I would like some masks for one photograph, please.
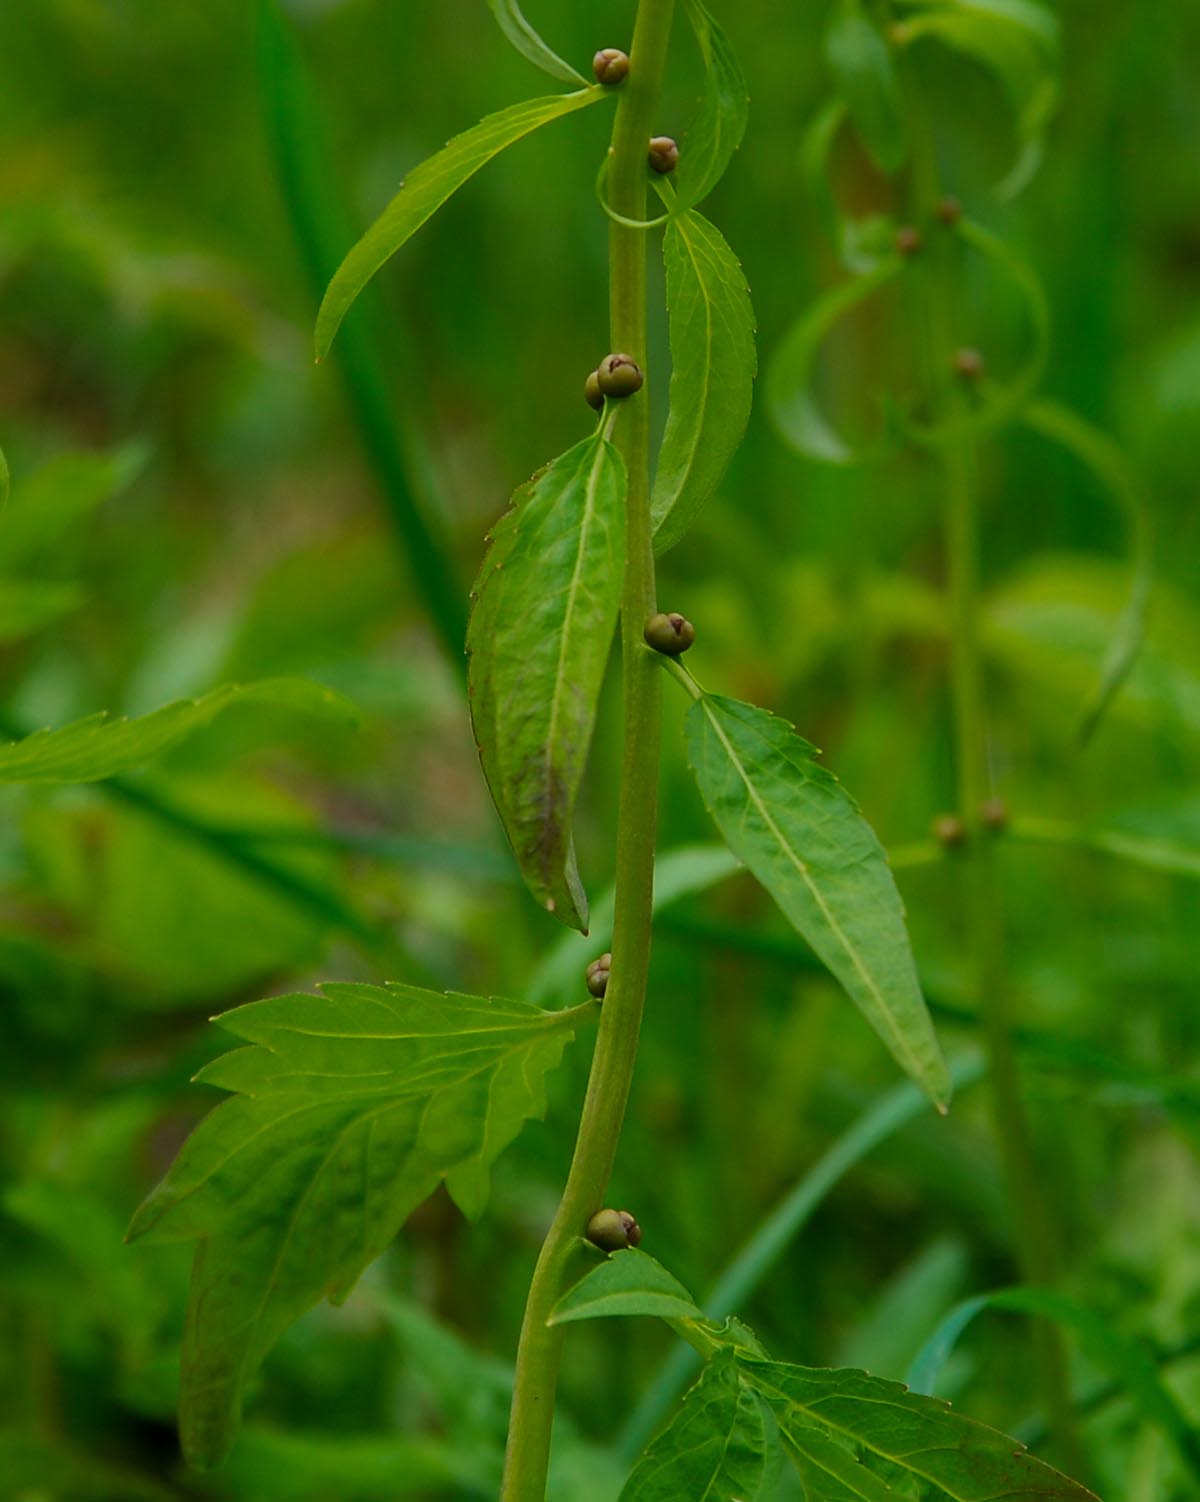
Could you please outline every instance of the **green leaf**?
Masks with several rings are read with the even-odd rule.
[[[652,1257],[633,1247],[612,1254],[571,1288],[556,1304],[548,1322],[553,1325],[600,1317],[623,1316],[647,1316],[665,1319],[691,1318],[703,1319],[702,1313],[685,1288]]]
[[[783,438],[806,456],[839,466],[878,462],[893,452],[896,445],[888,434],[864,445],[853,445],[836,432],[818,408],[813,391],[815,363],[821,345],[835,323],[899,275],[904,265],[894,252],[863,275],[834,287],[798,319],[772,355],[766,378],[766,404],[769,415]]]
[[[919,1392],[933,1392],[941,1369],[967,1326],[981,1313],[989,1309],[1008,1310],[1055,1321],[1076,1333],[1089,1359],[1115,1379],[1148,1421],[1160,1426],[1172,1440],[1181,1459],[1196,1479],[1200,1479],[1200,1431],[1192,1425],[1159,1375],[1154,1357],[1140,1344],[1088,1308],[1053,1290],[1019,1287],[990,1292],[962,1301],[937,1327],[911,1365],[907,1382]]]
[[[898,1496],[919,1497],[922,1502],[979,1502],[1003,1498],[1005,1502],[1097,1502],[1090,1491],[1027,1453],[1017,1441],[957,1413],[941,1401],[909,1392],[905,1387],[858,1371],[810,1369],[738,1356],[742,1377],[770,1402],[807,1494],[824,1502],[893,1502]]]
[[[572,1030],[592,1009],[547,1014],[523,1002],[445,995],[394,983],[327,985],[319,995],[292,995],[240,1006],[217,1020],[247,1045],[207,1065],[196,1078],[236,1093],[196,1127],[171,1169],[135,1215],[128,1236],[170,1241],[198,1238],[182,1357],[181,1436],[187,1457],[199,1466],[217,1463],[232,1444],[246,1382],[284,1330],[325,1294],[340,1298],[441,1180],[466,1214],[477,1217],[486,1202],[490,1165],[528,1119],[544,1114],[544,1075],[558,1063]]]
[[[902,167],[908,155],[908,137],[901,90],[889,42],[867,12],[861,0],[839,0],[825,37],[826,55],[851,118],[870,157],[881,171],[892,175]]]
[[[685,6],[699,46],[705,69],[704,94],[699,114],[683,140],[679,164],[673,175],[678,196],[671,212],[680,213],[700,203],[719,182],[743,138],[748,120],[749,103],[745,78],[727,37],[700,0],[685,0]]]
[[[45,729],[0,747],[0,782],[47,783],[91,782],[112,777],[145,764],[205,727],[225,709],[239,703],[250,703],[353,723],[357,717],[351,704],[329,688],[297,679],[277,678],[242,684],[227,684],[198,699],[176,701],[138,719],[116,718],[103,712],[55,729]]]
[[[468,634],[470,711],[485,776],[524,878],[536,899],[569,926],[587,930],[587,902],[575,867],[572,822],[619,607],[624,559],[626,475],[618,452],[598,434],[575,446],[528,482],[493,529],[477,582]]]
[[[651,503],[656,553],[664,552],[684,535],[701,507],[717,487],[743,435],[750,410],[756,366],[754,314],[742,268],[719,231],[696,212],[688,211],[670,219],[663,240],[672,365],[669,414],[657,465]]]
[[[487,0],[488,6],[502,32],[513,47],[529,61],[550,75],[568,83],[586,84],[586,80],[579,72],[550,49],[524,16],[516,0]]]
[[[112,451],[64,454],[48,461],[21,480],[7,512],[0,520],[0,571],[6,574],[20,571],[52,551],[62,536],[87,514],[126,488],[137,476],[145,464],[146,452],[142,445],[133,444]]]
[[[83,602],[83,592],[77,585],[30,579],[2,578],[0,582],[0,642],[10,642],[32,634],[78,608]]]
[[[839,980],[898,1061],[941,1108],[949,1098],[950,1081],[920,989],[905,926],[903,906],[882,846],[836,778],[816,762],[817,751],[785,722],[760,709],[724,697],[704,694],[690,707],[687,723],[689,759],[705,802],[728,845],[762,883],[792,923]]]
[[[837,137],[847,117],[846,104],[836,97],[816,118],[805,134],[802,149],[802,166],[807,187],[817,204],[824,227],[846,268],[857,275],[872,272],[882,261],[894,258],[896,225],[893,217],[878,213],[856,218],[843,211],[835,199],[831,184],[830,158]]]
[[[452,139],[444,148],[415,168],[380,216],[345,257],[328,286],[318,314],[315,333],[316,358],[323,360],[348,309],[373,276],[462,184],[499,153],[540,126],[605,98],[607,90],[596,84],[575,92],[522,102],[488,116],[472,128]]]
[[[749,1385],[741,1381],[732,1351],[725,1351],[710,1360],[668,1427],[655,1439],[637,1465],[621,1493],[620,1502],[677,1502],[681,1499],[702,1499],[706,1502],[755,1502],[765,1497],[775,1425],[764,1400]]]

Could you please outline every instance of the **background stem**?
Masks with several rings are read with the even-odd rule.
[[[655,659],[642,649],[642,627],[655,608],[655,581],[649,508],[649,381],[639,394],[623,403],[615,432],[628,470],[628,541],[622,605],[623,745],[618,819],[613,959],[574,1157],[560,1205],[541,1250],[529,1292],[519,1345],[501,1502],[542,1502],[545,1492],[563,1329],[547,1327],[547,1318],[572,1276],[588,1219],[602,1205],[618,1143],[635,1062],[649,963],[660,729],[660,677]],[[647,151],[666,61],[674,0],[640,0],[630,54],[631,66],[618,103],[610,153],[608,188],[612,207],[627,218],[644,219],[647,199]],[[613,349],[631,355],[646,370],[646,233],[612,222],[610,229],[610,312]]]

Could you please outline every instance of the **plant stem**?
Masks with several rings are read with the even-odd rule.
[[[1059,1273],[1058,1249],[1040,1185],[1022,1093],[1012,1021],[995,841],[979,815],[991,788],[980,637],[979,570],[979,484],[975,444],[969,436],[946,443],[937,452],[943,481],[945,550],[949,589],[952,715],[954,728],[957,813],[967,831],[967,844],[959,856],[970,969],[983,1023],[994,1129],[1013,1226],[1015,1253],[1023,1280],[1035,1286],[1055,1286]],[[922,275],[924,328],[919,341],[927,365],[925,377],[936,421],[964,417],[968,407],[953,375],[955,270],[953,238],[934,216],[941,194],[935,146],[910,69],[905,71],[906,111],[912,128],[911,213],[928,240]],[[1034,1324],[1038,1368],[1050,1422],[1065,1465],[1081,1479],[1085,1468],[1073,1410],[1065,1345],[1060,1331],[1046,1320]]]
[[[574,1156],[561,1202],[538,1258],[528,1296],[519,1344],[501,1502],[544,1502],[556,1386],[563,1339],[562,1327],[549,1327],[546,1320],[573,1273],[588,1220],[601,1207],[613,1164],[634,1068],[649,965],[660,730],[660,680],[655,661],[643,648],[641,630],[656,604],[649,498],[649,418],[647,390],[624,402],[617,430],[628,474],[627,552],[622,600],[623,742],[617,838],[613,958]],[[640,0],[630,54],[631,66],[618,103],[610,153],[608,183],[611,206],[628,219],[642,220],[646,213],[647,150],[666,61],[674,0]],[[646,232],[613,222],[610,227],[610,309],[612,346],[646,367]]]

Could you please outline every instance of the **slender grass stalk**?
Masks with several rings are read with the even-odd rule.
[[[660,730],[660,673],[642,642],[642,626],[657,606],[649,502],[649,420],[646,390],[622,409],[616,432],[629,475],[627,549],[622,603],[623,743],[617,841],[613,958],[574,1156],[560,1205],[541,1250],[530,1287],[519,1344],[501,1502],[542,1502],[545,1493],[563,1329],[546,1325],[548,1316],[569,1281],[589,1217],[601,1206],[610,1176],[634,1069],[649,964]],[[630,54],[631,66],[618,103],[609,158],[608,189],[611,208],[628,220],[643,220],[647,208],[646,158],[667,55],[674,0],[640,0]],[[647,249],[645,232],[614,221],[610,227],[610,310],[612,346],[646,367],[646,309]]]
[[[980,491],[975,444],[969,436],[951,440],[937,451],[943,490],[944,540],[949,599],[951,659],[950,668],[957,811],[968,837],[960,856],[965,927],[970,972],[982,1017],[996,1143],[1013,1221],[1014,1250],[1023,1280],[1035,1286],[1054,1286],[1059,1280],[1059,1253],[1040,1183],[1023,1099],[1013,1026],[995,840],[980,819],[991,788],[983,668],[980,648],[979,525]],[[919,92],[906,65],[904,81],[913,152],[910,180],[910,211],[915,224],[932,228],[922,267],[919,344],[935,422],[963,416],[967,406],[954,375],[954,301],[957,282],[954,241],[937,226],[936,209],[942,198],[935,145]],[[1087,1473],[1074,1415],[1065,1344],[1060,1331],[1046,1320],[1034,1322],[1038,1373],[1061,1462],[1078,1478]]]

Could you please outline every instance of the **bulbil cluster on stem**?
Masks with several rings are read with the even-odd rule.
[[[651,617],[646,623],[643,634],[646,644],[660,653],[669,656],[679,656],[692,646],[696,638],[695,627],[687,618],[676,612],[659,612]]]
[[[631,356],[617,351],[607,355],[597,368],[588,375],[585,384],[585,400],[596,410],[602,410],[606,398],[623,399],[639,391],[644,383],[644,375],[640,366]]]
[[[673,138],[666,136],[655,136],[649,142],[648,158],[650,167],[660,175],[667,175],[674,171],[680,159],[680,148]]]
[[[593,72],[596,79],[600,84],[611,87],[621,84],[628,75],[630,64],[629,56],[619,48],[607,47],[596,52],[593,59]]]
[[[642,1231],[635,1217],[628,1211],[609,1208],[603,1208],[589,1219],[586,1233],[588,1241],[606,1252],[610,1252],[638,1246],[642,1239]]]
[[[606,952],[588,965],[586,972],[586,985],[590,994],[597,999],[601,999],[605,996],[611,970],[612,956],[611,952]]]

